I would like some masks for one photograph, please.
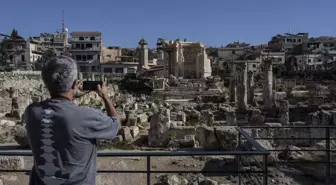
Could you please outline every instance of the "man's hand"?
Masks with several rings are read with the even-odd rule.
[[[83,85],[83,80],[77,80],[76,83],[74,91],[74,98],[79,98],[88,93],[90,91],[82,91]]]
[[[97,88],[97,94],[102,98],[107,98],[108,96],[108,91],[105,83],[104,81],[102,85],[98,85]]]

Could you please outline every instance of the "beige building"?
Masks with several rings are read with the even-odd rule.
[[[122,56],[122,49],[118,46],[108,46],[110,47],[106,47],[102,48],[102,55],[101,53],[102,57],[101,64],[116,62],[120,62],[120,56]]]
[[[0,44],[1,45],[0,47],[6,52],[9,57],[8,61],[8,64],[14,67],[20,68],[20,66],[27,66],[31,65],[35,62],[42,57],[43,51],[40,43],[30,39],[26,39],[22,37],[19,36],[14,40],[10,38],[4,38]]]
[[[65,47],[68,47],[68,32],[66,28],[64,31],[57,31],[54,33],[53,34],[49,33],[40,33],[40,36],[36,37],[31,37],[29,38],[30,40],[40,44],[43,51],[45,51],[49,49],[53,49],[54,50],[59,54],[63,51]]]
[[[83,72],[95,72],[100,71],[100,65],[101,57],[103,42],[102,33],[97,31],[76,31],[78,32],[73,32],[69,35],[71,35],[70,41],[71,47],[69,51],[71,55],[77,62],[80,71]]]
[[[177,77],[188,78],[199,78],[211,76],[211,71],[212,73],[210,58],[209,60],[205,50],[205,46],[199,42],[183,42],[178,40],[172,41],[165,40],[161,39],[158,43],[158,48],[163,56],[163,68],[165,76],[173,75]],[[162,56],[160,56],[162,60]]]

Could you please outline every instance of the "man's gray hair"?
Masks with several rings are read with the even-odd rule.
[[[78,72],[77,65],[76,61],[69,57],[65,56],[58,56],[51,59],[44,64],[42,71],[42,78],[46,86],[50,93],[51,94],[55,94],[64,93],[70,90],[72,87],[77,77]]]

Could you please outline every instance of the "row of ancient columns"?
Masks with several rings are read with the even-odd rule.
[[[253,104],[254,100],[254,74],[252,71],[248,71],[247,61],[242,62],[235,62],[230,64],[231,71],[229,91],[229,102],[236,102],[238,110],[246,110],[248,104]],[[263,90],[263,100],[265,108],[269,108],[273,107],[273,80],[272,61],[266,59],[263,63],[263,75],[264,79]]]

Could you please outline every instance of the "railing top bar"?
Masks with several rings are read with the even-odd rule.
[[[317,125],[295,125],[291,126],[240,126],[240,128],[327,128],[336,129],[336,126],[334,125],[321,125],[323,126]]]
[[[267,151],[263,152],[257,151],[160,151],[138,152],[108,152],[100,151],[102,152],[98,152],[98,156],[103,157],[132,157],[132,156],[136,157],[155,156],[219,156],[238,155],[263,155],[267,154]],[[32,152],[30,151],[1,151],[0,149],[0,156],[32,156]]]
[[[245,131],[244,132],[243,128],[239,127],[235,128],[237,129],[239,133],[245,137],[257,150],[258,151],[264,154],[269,154],[269,152],[263,147],[252,137]]]

